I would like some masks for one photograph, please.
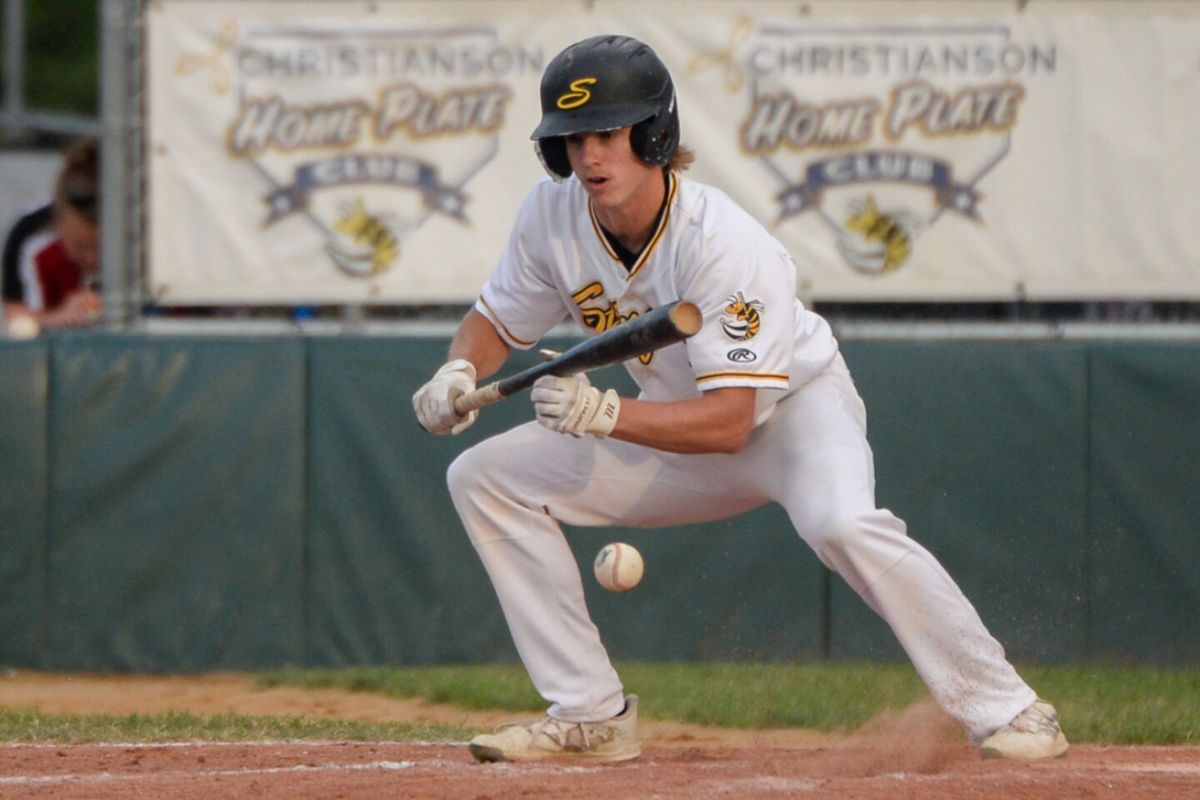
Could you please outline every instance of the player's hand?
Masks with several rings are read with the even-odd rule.
[[[620,410],[620,400],[615,390],[610,389],[604,392],[592,386],[585,374],[581,373],[569,377],[543,376],[534,383],[531,395],[539,423],[557,432],[569,434],[577,438],[585,434],[592,434],[599,437],[607,436],[615,427]]]
[[[53,327],[81,327],[93,324],[98,321],[102,303],[99,295],[89,289],[79,289],[67,296],[58,308],[43,317],[44,324]]]
[[[478,410],[474,410],[463,416],[454,410],[454,399],[475,389],[476,383],[476,369],[471,363],[463,359],[455,359],[443,365],[430,380],[413,395],[413,404],[417,418],[422,427],[435,434],[459,434],[473,423],[478,415]]]

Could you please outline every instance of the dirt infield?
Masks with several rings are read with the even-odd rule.
[[[802,731],[735,731],[644,721],[644,756],[637,761],[605,766],[544,762],[521,765],[475,765],[461,742],[395,743],[296,742],[192,744],[0,745],[0,797],[107,800],[111,798],[342,798],[350,800],[384,797],[498,800],[554,797],[590,800],[629,798],[836,798],[840,800],[939,800],[943,798],[1077,799],[1200,798],[1200,747],[1134,748],[1075,746],[1067,759],[1034,763],[981,761],[953,724],[926,702],[897,715],[878,719],[851,736],[837,737]],[[463,723],[482,728],[509,718],[508,714],[472,713],[436,705],[339,692],[254,688],[246,677],[231,675],[192,677],[98,677],[12,673],[0,679],[0,705],[63,713],[149,713],[172,710],[200,713],[299,714],[356,719]]]

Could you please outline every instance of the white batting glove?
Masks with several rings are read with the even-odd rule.
[[[463,416],[454,411],[453,399],[476,389],[476,371],[474,365],[463,359],[455,359],[443,365],[432,378],[413,395],[413,404],[419,424],[428,431],[437,434],[459,434],[473,423],[478,415],[478,410],[474,410]]]
[[[620,399],[613,388],[603,392],[592,386],[585,374],[580,373],[573,376],[563,377],[549,375],[541,377],[534,383],[531,395],[538,422],[554,431],[571,435],[578,438],[588,433],[600,437],[607,436],[615,427],[620,409]]]

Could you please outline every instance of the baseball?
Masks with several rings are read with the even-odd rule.
[[[596,580],[608,591],[621,592],[630,590],[637,586],[641,579],[644,571],[644,563],[640,552],[628,543],[615,542],[607,544],[598,553],[593,564]]]
[[[16,315],[7,321],[7,332],[9,337],[13,339],[31,339],[37,337],[40,331],[40,327],[35,319],[31,316],[23,315]]]

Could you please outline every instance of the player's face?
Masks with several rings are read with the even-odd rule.
[[[99,236],[99,226],[71,208],[60,206],[56,210],[55,219],[56,228],[67,254],[85,271],[92,272],[98,270],[100,245]]]
[[[590,197],[597,213],[641,215],[646,208],[651,220],[656,215],[661,201],[662,169],[646,163],[636,156],[630,144],[630,127],[617,130],[566,136],[567,161]]]

